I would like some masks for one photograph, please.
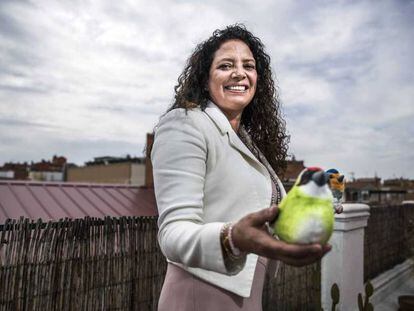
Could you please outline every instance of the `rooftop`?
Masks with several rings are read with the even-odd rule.
[[[32,219],[53,220],[58,220],[64,218],[82,218],[86,216],[93,217],[102,218],[106,216],[118,217],[123,216],[152,216],[157,214],[154,190],[150,188],[126,185],[121,185],[78,183],[44,182],[22,181],[4,181],[0,180],[0,224],[4,223],[9,218],[16,219],[23,217]]]

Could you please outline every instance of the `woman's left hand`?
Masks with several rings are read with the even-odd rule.
[[[242,251],[249,253],[254,253],[271,259],[280,260],[290,265],[297,266],[302,266],[314,263],[323,257],[332,247],[328,244],[323,246],[319,244],[310,244],[306,245],[290,244],[284,242],[276,239],[269,234],[266,224],[274,221],[278,213],[278,206],[273,206],[270,208],[266,208],[257,212],[248,214],[233,225],[232,234],[232,239],[235,246]]]

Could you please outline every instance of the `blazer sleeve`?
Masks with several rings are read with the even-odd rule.
[[[185,112],[181,109],[174,109],[162,118],[156,129],[153,147],[151,153],[156,201],[159,213],[158,226],[159,226],[158,241],[163,254],[171,261],[179,263],[189,267],[195,267],[226,274],[231,274],[225,269],[220,242],[220,231],[224,223],[220,222],[205,223],[203,219],[203,210],[204,184],[206,173],[207,151],[207,144],[206,139],[202,132],[195,124],[191,116],[192,111]]]

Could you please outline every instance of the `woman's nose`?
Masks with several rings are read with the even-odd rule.
[[[240,79],[245,78],[246,75],[243,69],[238,67],[235,67],[232,73],[232,76],[231,77],[236,79]]]

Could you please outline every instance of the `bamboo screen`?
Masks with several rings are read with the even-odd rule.
[[[45,223],[25,220],[10,222],[3,226],[0,236],[3,246],[0,269],[0,310],[155,310],[166,267],[165,260],[158,249],[156,241],[156,218],[145,217],[135,218],[108,218],[101,220],[88,218],[79,220],[66,220]]]
[[[368,220],[368,224],[365,229],[364,248],[364,281],[372,280],[375,277],[407,259],[413,256],[414,246],[414,204],[398,205],[372,206],[370,210],[370,216]]]
[[[286,265],[281,263],[276,279],[268,275],[266,278],[262,302],[263,302],[263,310],[270,311],[313,310],[321,310],[321,267],[320,262],[307,266],[298,268]]]
[[[166,262],[158,247],[156,239],[157,232],[156,217],[133,217],[109,218],[102,219],[89,218],[73,220],[68,219],[55,222],[30,221],[26,219],[9,221],[0,228],[0,310],[152,310],[156,309],[166,269]],[[320,263],[308,267],[296,268],[281,265],[277,279],[266,277],[263,299],[264,310],[311,310],[320,304]]]

